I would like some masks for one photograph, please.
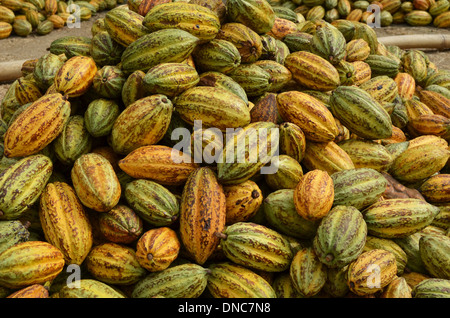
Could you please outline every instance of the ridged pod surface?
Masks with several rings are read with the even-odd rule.
[[[154,226],[168,226],[175,222],[179,218],[180,206],[177,197],[165,187],[158,183],[151,180],[137,179],[129,182],[125,185],[124,194],[125,199],[129,205],[145,222]]]
[[[166,132],[173,112],[173,104],[167,96],[160,94],[155,94],[140,99],[130,105],[120,113],[113,124],[110,136],[110,143],[116,153],[123,154],[128,154],[139,147],[151,145],[155,144],[161,140]]]
[[[394,79],[397,85],[398,91],[399,96],[404,99],[407,100],[411,99],[413,97],[416,90],[416,82],[413,76],[408,73],[404,72],[399,72],[395,78]]]
[[[263,205],[264,214],[268,224],[277,231],[281,233],[295,238],[304,239],[312,239],[316,232],[318,226],[318,222],[306,220],[297,213],[294,202],[294,189],[281,189],[270,193],[265,197]]]
[[[376,249],[362,253],[354,262],[349,265],[348,272],[348,285],[351,291],[357,295],[363,296],[373,294],[387,286],[394,278],[396,276],[397,270],[395,258],[391,252],[379,249]],[[375,282],[372,276],[376,270],[378,277]]]
[[[344,36],[339,30],[339,29],[329,23],[325,23],[325,24],[318,27],[312,38],[311,43],[311,52],[316,54],[327,60],[332,64],[335,65],[339,63],[339,61],[343,60],[346,54],[346,41]]]
[[[245,91],[237,82],[227,75],[220,72],[212,71],[208,71],[210,72],[205,72],[200,74],[200,78],[198,86],[204,86],[217,87],[225,89],[233,93],[239,97],[248,105],[249,103],[248,97]]]
[[[297,125],[293,123],[289,122],[284,122],[279,125],[280,133],[280,139],[279,143],[280,147],[280,153],[285,154],[293,158],[299,162],[301,162],[304,156],[306,149],[306,140],[305,135],[302,129]]]
[[[67,58],[71,58],[71,57],[80,55],[85,56],[89,55],[92,40],[90,37],[86,36],[68,35],[70,36],[64,36],[57,39],[51,42],[49,49],[50,53],[57,55],[64,54]]]
[[[315,253],[321,262],[325,264],[328,268],[341,268],[349,264],[356,259],[363,251],[367,235],[367,227],[360,211],[354,207],[341,205],[333,207],[330,211],[322,220],[318,228],[313,241],[313,246]]]
[[[195,120],[201,120],[202,127],[213,127],[224,131],[228,128],[235,128],[242,127],[250,123],[250,111],[246,103],[236,95],[226,89],[217,87],[201,86],[196,86],[185,91],[178,97],[174,103],[176,111],[184,121],[190,124],[195,124]]]
[[[124,47],[128,46],[142,36],[149,33],[143,24],[144,17],[137,13],[130,10],[125,10],[121,8],[115,8],[109,11],[108,11],[104,18],[104,23],[105,29],[114,41],[120,44]]]
[[[23,157],[38,153],[48,145],[60,134],[69,118],[71,109],[70,103],[60,93],[56,93],[43,96],[34,102],[15,119],[8,128],[4,136],[4,155],[7,157]]]
[[[333,90],[340,85],[340,80],[339,75],[335,67],[330,62],[319,56],[306,51],[298,51],[290,54],[286,57],[284,65],[291,71],[293,79],[299,84],[311,89],[322,91],[326,91]]]
[[[143,86],[143,79],[146,73],[140,70],[136,70],[129,75],[122,88],[121,99],[126,107],[138,100],[146,96]]]
[[[116,174],[110,162],[104,156],[94,153],[89,153],[81,156],[76,160],[71,170],[71,177],[75,191],[81,202],[86,206],[96,211],[103,212],[108,211],[118,204],[121,194],[121,187]]]
[[[272,28],[274,24],[276,16],[273,8],[267,0],[231,0],[227,2],[227,14],[231,21],[241,23],[247,26],[259,34],[263,34],[269,32]]]
[[[180,94],[186,90],[197,85],[199,81],[199,75],[195,68],[185,63],[161,63],[149,69],[143,79],[143,87],[148,94],[161,94],[170,97],[174,97]]]
[[[446,117],[450,117],[450,99],[441,94],[437,92],[425,90],[421,90],[418,94],[421,102],[425,103],[433,112],[435,114],[441,115]]]
[[[54,78],[55,89],[63,95],[71,98],[83,95],[92,85],[94,77],[96,74],[98,69],[94,60],[88,56],[74,56],[66,61],[57,72]]]
[[[92,37],[90,51],[90,55],[99,66],[111,65],[115,65],[120,62],[121,55],[125,49],[124,47],[113,39],[107,31],[103,30],[103,31],[97,33]]]
[[[110,134],[115,121],[121,112],[119,105],[115,100],[107,99],[103,98],[99,98],[90,102],[84,114],[84,123],[89,134],[94,137],[102,137],[107,136]]]
[[[214,39],[218,33],[220,28],[220,20],[216,13],[204,6],[191,3],[181,2],[170,2],[155,6],[146,14],[142,23],[151,33],[163,29],[179,29],[190,33],[205,42]]]
[[[48,89],[53,82],[54,81],[54,77],[59,69],[64,63],[65,59],[60,56],[50,53],[48,53],[39,58],[33,70],[33,78],[41,89]]]
[[[254,31],[242,23],[230,22],[222,25],[215,39],[220,39],[229,41],[235,45],[239,52],[241,57],[241,63],[250,63],[254,62],[258,60],[262,54],[263,47],[261,37]]]
[[[384,290],[380,297],[383,298],[412,298],[412,289],[407,283],[406,279],[403,277],[395,277]]]
[[[69,184],[62,182],[54,182],[48,184],[41,195],[40,202],[39,217],[46,240],[53,245],[62,251],[66,264],[75,264],[80,265],[84,260],[92,247],[93,241],[93,237],[91,225],[87,215],[73,188]]]
[[[30,234],[29,229],[29,224],[24,224],[19,220],[2,220],[0,223],[0,253],[12,246],[22,242],[28,241]]]
[[[431,298],[435,299],[442,298],[450,298],[450,281],[447,279],[431,278],[427,278],[422,281],[416,285],[413,289],[412,294],[413,292],[413,298]]]
[[[142,267],[151,272],[161,271],[169,267],[178,256],[180,249],[180,242],[176,232],[170,228],[166,227],[159,227],[157,228],[151,229],[145,232],[139,239],[136,246],[136,256],[139,263]]]
[[[368,44],[365,40],[361,39],[353,39],[355,40],[350,40],[346,45],[346,61],[351,62],[358,61],[362,61],[366,58],[367,58],[370,53],[370,48]]]
[[[297,125],[303,132],[307,140],[318,142],[326,142],[334,140],[338,133],[336,124],[332,114],[325,104],[316,98],[305,93],[297,91],[289,91],[277,94],[277,108],[280,115],[284,121]]]
[[[289,268],[290,277],[293,285],[297,292],[304,297],[312,297],[318,294],[323,287],[327,279],[327,267],[319,260],[312,247],[303,247],[294,256]]]
[[[397,244],[391,239],[381,238],[369,235],[367,235],[366,242],[363,251],[364,252],[374,249],[379,249],[386,250],[394,254],[396,260],[397,266],[397,274],[398,276],[402,275],[405,271],[406,265],[408,260],[408,256],[404,250]]]
[[[180,204],[180,238],[184,246],[192,256],[196,263],[203,265],[212,254],[219,244],[220,240],[215,234],[224,231],[226,220],[226,198],[222,187],[218,182],[216,175],[210,168],[202,167],[191,173],[184,186]]]
[[[304,218],[311,221],[316,221],[321,219],[328,214],[333,204],[334,198],[334,191],[333,180],[326,171],[315,169],[314,170],[308,171],[300,180],[295,188],[294,197],[294,202],[297,213]]]
[[[157,296],[167,298],[198,298],[203,292],[207,285],[207,277],[209,270],[197,264],[188,263],[171,267],[159,272],[151,273],[138,282],[134,287],[131,294],[132,298],[152,298]]]
[[[255,122],[246,126],[235,134],[227,143],[220,156],[217,166],[217,173],[219,181],[223,184],[235,184],[240,183],[249,179],[259,172],[263,173],[271,173],[276,167],[277,154],[279,143],[279,131],[277,125],[269,122]],[[270,162],[272,164],[264,170],[264,166]]]
[[[371,95],[362,89],[354,86],[341,86],[334,90],[330,98],[330,105],[331,111],[340,121],[344,125],[352,132],[362,138],[371,139],[381,139],[390,137],[392,134],[392,123],[389,115]]]
[[[405,199],[389,199],[377,202],[362,211],[370,235],[382,238],[402,238],[420,231],[431,223],[433,219],[439,212],[438,208],[420,199],[410,198]]]
[[[359,86],[362,89],[369,93],[375,100],[381,104],[384,102],[392,102],[398,95],[398,89],[397,82],[393,78],[383,75],[372,77],[372,78]]]
[[[367,207],[376,202],[384,193],[388,184],[386,178],[379,172],[370,168],[356,168],[354,169],[348,169],[337,172],[331,175],[334,187],[334,198],[333,205],[339,205],[352,206],[359,210]]]
[[[338,171],[349,169],[354,169],[355,167],[349,155],[340,147],[333,141],[328,142],[307,142],[306,147],[305,155],[302,162],[306,169],[311,170],[317,169],[326,171],[330,175]]]
[[[450,250],[450,237],[443,235],[436,234],[436,235],[431,234],[427,235],[425,234],[420,238],[419,243],[419,250],[421,258],[427,270],[433,277],[437,278],[446,279],[450,279],[450,268],[449,264]]]
[[[217,71],[226,74],[235,69],[241,62],[241,56],[235,45],[229,41],[220,39],[214,39],[204,44],[200,45],[193,51],[192,55],[195,62],[196,68],[204,72],[211,71]]]
[[[375,170],[381,172],[387,171],[390,167],[393,161],[393,157],[384,146],[376,142],[371,140],[357,139],[349,138],[351,139],[344,140],[338,143],[339,147],[340,147],[346,152],[347,152],[355,166],[355,168],[370,168]]]
[[[57,159],[62,163],[68,166],[72,165],[79,156],[88,152],[91,151],[93,139],[86,128],[85,119],[80,115],[70,116],[63,130],[53,142],[52,146]]]
[[[432,203],[449,202],[450,200],[449,192],[450,180],[450,174],[440,173],[429,178],[420,186],[419,190],[421,194],[425,197],[428,202]]]
[[[144,231],[142,219],[129,207],[123,204],[119,204],[106,213],[100,213],[98,220],[98,228],[102,235],[109,241],[116,243],[128,244],[137,241],[143,232]]]
[[[99,298],[126,298],[124,294],[120,292],[115,288],[107,284],[95,279],[84,278],[76,282],[80,285],[74,285],[75,283],[70,284],[62,287],[58,293],[58,298],[80,298],[84,299]]]
[[[119,167],[127,174],[134,178],[150,179],[158,182],[164,185],[182,185],[187,179],[190,173],[200,166],[195,162],[192,157],[174,148],[161,145],[152,145],[140,147],[130,153],[119,161]]]
[[[210,272],[207,279],[207,288],[208,290],[214,298],[276,298],[275,292],[272,286],[261,276],[246,267],[229,262],[213,263],[208,268]]]
[[[18,244],[6,250],[0,254],[0,286],[13,289],[19,289],[34,284],[42,284],[46,282],[51,281],[63,270],[64,264],[64,259],[63,255],[59,249],[47,242],[41,241],[26,241]]]
[[[393,162],[390,168],[390,172],[393,177],[401,181],[410,182],[418,181],[429,177],[442,169],[450,156],[450,152],[446,149],[440,146],[432,144],[426,144],[420,147],[416,147],[408,148],[397,157]]]
[[[121,68],[125,73],[130,74],[135,71],[140,70],[146,72],[152,67],[160,63],[174,62],[177,63],[184,61],[192,52],[199,43],[199,39],[188,32],[180,29],[162,29],[142,36],[127,47],[121,57]]]
[[[293,158],[287,155],[278,155],[278,167],[276,173],[266,174],[265,173],[264,178],[266,183],[272,190],[287,189],[294,189],[297,185],[301,179],[303,175],[303,169],[300,163]]]
[[[28,209],[32,207],[38,200],[53,172],[53,164],[50,158],[41,154],[26,156],[14,163],[0,173],[0,186],[3,190],[0,196],[0,220],[16,220]]]
[[[272,229],[262,225],[250,222],[237,222],[227,227],[222,233],[220,242],[223,252],[228,259],[237,264],[251,268],[271,272],[280,272],[288,269],[293,256],[293,253],[288,241],[279,233]]]
[[[228,75],[241,86],[249,97],[258,97],[272,90],[272,83],[276,84],[275,79],[267,69],[260,67],[258,63],[254,62],[255,63],[242,63],[233,70]],[[276,69],[272,66],[269,70],[273,71]]]
[[[118,285],[130,285],[136,283],[145,277],[148,273],[139,263],[136,256],[136,251],[132,247],[110,242],[97,245],[92,248],[86,258],[84,265],[86,266],[86,270],[96,279],[107,284]]]
[[[15,91],[16,98],[18,102],[22,105],[33,102],[41,97],[42,97],[42,93],[38,85],[35,81],[34,79],[30,79],[25,77],[21,77],[17,79],[18,82]]]

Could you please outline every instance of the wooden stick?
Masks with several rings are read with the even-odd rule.
[[[27,60],[20,60],[18,61],[4,62],[0,63],[0,82],[8,82],[13,81],[20,77],[22,75],[21,70],[23,63]]]
[[[392,45],[398,46],[403,49],[410,49],[414,48],[417,49],[424,48],[441,49],[450,49],[450,35],[444,34],[414,34],[412,35],[401,35],[380,37],[378,38],[379,42],[380,42],[387,46]]]

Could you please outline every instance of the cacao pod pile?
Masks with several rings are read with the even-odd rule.
[[[7,38],[12,35],[23,37],[33,34],[40,36],[48,34],[54,30],[67,26],[71,28],[75,27],[80,27],[80,22],[89,20],[100,12],[112,9],[119,5],[123,4],[122,0],[66,0],[2,0],[0,3],[0,39]]]
[[[450,149],[450,71],[437,67],[424,52],[380,44],[371,27],[361,22],[338,19],[336,24],[319,18],[306,24],[276,18],[281,13],[265,0],[187,1],[142,0],[115,7],[93,29],[90,44],[75,37],[54,40],[48,53],[23,67],[22,76],[11,84],[0,105],[0,293],[1,297],[102,298],[236,298],[450,298]]]
[[[288,20],[295,23],[301,23],[303,28],[309,28],[311,25],[309,21],[313,21],[318,19],[322,19],[330,23],[336,20],[342,20],[366,23],[380,27],[384,27],[392,25],[429,26],[440,28],[448,28],[450,25],[450,2],[447,0],[269,0],[275,11],[278,18]],[[286,24],[280,20],[279,24]]]

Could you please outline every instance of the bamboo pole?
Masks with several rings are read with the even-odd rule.
[[[4,62],[0,63],[0,83],[3,82],[8,82],[13,81],[20,77],[22,74],[21,75],[21,70],[23,63],[27,60],[18,60],[20,61],[16,61]]]
[[[400,35],[380,37],[379,36],[378,40],[385,45],[393,45],[398,46],[403,49],[436,49],[441,50],[450,48],[450,35],[444,34],[416,34],[412,35]]]

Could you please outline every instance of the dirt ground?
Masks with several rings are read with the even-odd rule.
[[[81,22],[81,28],[71,29],[67,27],[53,31],[49,34],[44,36],[35,35],[31,35],[25,38],[14,36],[0,40],[0,63],[5,62],[38,58],[46,53],[52,41],[63,36],[70,35],[78,35],[91,36],[91,26],[96,20],[105,16],[106,11],[97,14],[88,21]],[[379,37],[396,35],[417,34],[446,34],[450,35],[450,29],[439,29],[432,27],[414,27],[403,25],[396,25],[387,27],[374,29]],[[439,68],[450,69],[450,50],[427,50],[426,52],[432,62],[434,62]],[[2,99],[10,83],[0,83],[0,100]]]

